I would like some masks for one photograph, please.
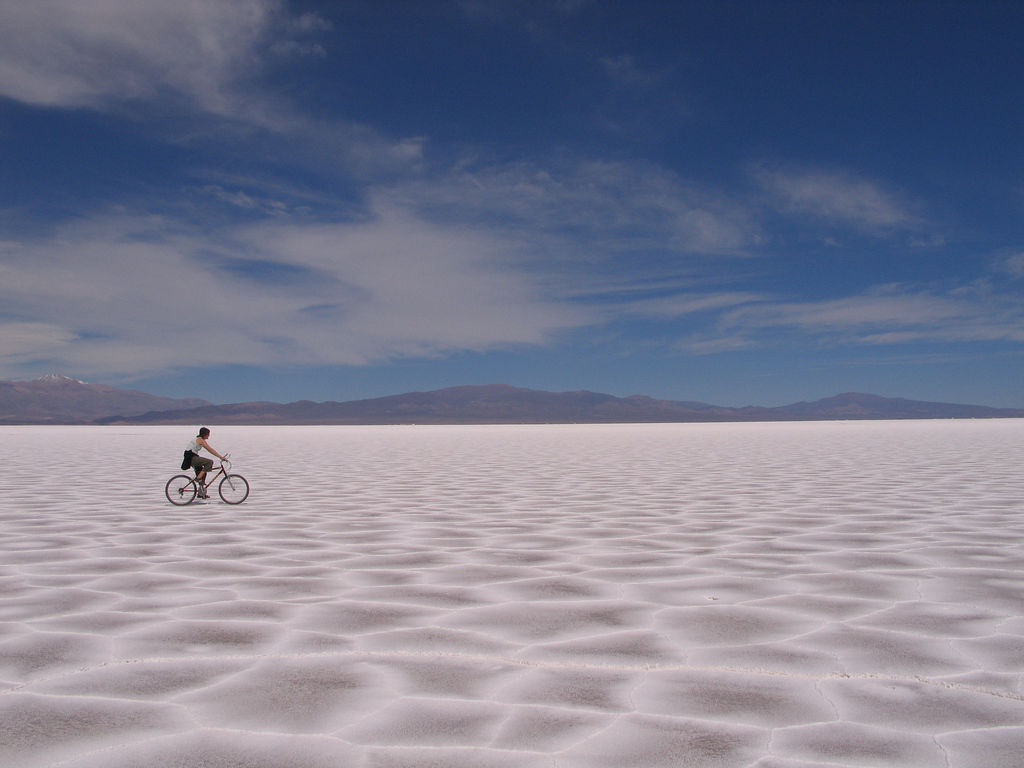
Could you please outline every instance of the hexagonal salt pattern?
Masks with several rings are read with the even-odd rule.
[[[79,768],[166,768],[185,766],[416,768],[828,767],[1019,768],[1024,754],[1024,421],[793,424],[219,428],[217,446],[232,449],[253,490],[236,508],[214,500],[173,508],[161,492],[189,428],[0,427],[8,454],[0,492],[0,766]],[[122,456],[119,479],[92,466],[96,454]]]

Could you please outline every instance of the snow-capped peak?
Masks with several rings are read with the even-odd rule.
[[[36,380],[39,383],[54,384],[69,383],[86,384],[86,382],[80,380],[57,374],[51,373],[43,376]]]

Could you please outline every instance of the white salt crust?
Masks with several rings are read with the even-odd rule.
[[[741,768],[1020,768],[1024,760],[1024,420],[753,424],[424,427],[213,427],[212,444],[232,453],[253,492],[240,507],[212,500],[177,509],[162,496],[192,427],[0,427],[6,458],[0,488],[0,765],[26,768],[308,767],[583,768],[686,766]]]

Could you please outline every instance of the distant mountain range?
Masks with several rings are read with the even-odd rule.
[[[176,399],[151,395],[140,391],[120,389],[104,385],[92,384],[62,376],[52,374],[33,381],[0,381],[0,424],[86,424],[117,415],[133,416],[148,412],[192,408],[211,405],[208,401],[196,398]]]
[[[660,400],[638,395],[623,398],[586,391],[555,393],[500,385],[466,386],[345,402],[300,401],[291,403],[255,402],[215,405],[201,399],[171,399],[52,375],[28,382],[0,382],[0,424],[182,424],[198,425],[411,424],[558,423],[619,423],[781,421],[968,418],[1023,418],[1024,409],[1005,409],[982,406],[926,402],[850,392],[821,400],[776,407],[752,406],[733,408],[697,402]]]

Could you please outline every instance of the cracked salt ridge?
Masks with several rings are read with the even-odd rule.
[[[174,509],[161,498],[182,428],[3,428],[3,436],[25,447],[9,466],[0,507],[0,720],[0,764],[112,768],[187,764],[411,766],[727,766],[767,768],[862,765],[1018,767],[1024,748],[1024,529],[1016,480],[1024,456],[1024,421],[791,424],[423,428],[221,428],[255,490],[238,509],[217,503]],[[109,451],[129,456],[125,484],[114,489],[88,465],[109,440]],[[29,457],[52,456],[62,481],[42,493]],[[283,439],[298,470],[282,478],[275,461]]]

